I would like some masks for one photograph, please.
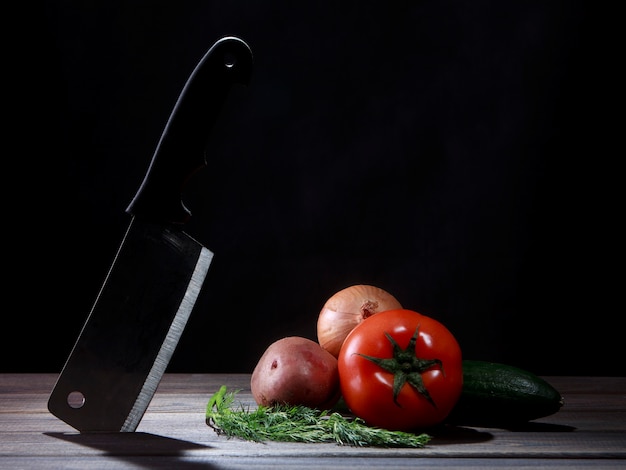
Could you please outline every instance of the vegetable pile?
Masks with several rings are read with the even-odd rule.
[[[269,345],[252,372],[250,385],[253,398],[258,406],[255,410],[233,408],[235,393],[223,387],[211,397],[206,410],[206,422],[217,434],[260,442],[267,440],[299,442],[335,442],[341,445],[391,447],[423,447],[431,438],[426,432],[438,425],[512,426],[555,413],[563,404],[563,398],[549,383],[527,371],[503,364],[463,360],[460,346],[453,334],[441,322],[415,311],[404,308],[393,295],[375,286],[354,285],[337,292],[326,301],[319,314],[317,324],[318,342],[295,335],[280,339]]]

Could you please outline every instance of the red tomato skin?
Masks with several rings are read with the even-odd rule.
[[[378,313],[368,318],[352,330],[345,340],[338,357],[338,367],[341,391],[345,402],[349,409],[369,425],[391,430],[414,431],[428,428],[441,423],[451,411],[461,394],[463,382],[461,349],[456,339],[446,327],[435,319],[407,309],[399,309]],[[436,365],[422,373],[422,380],[436,406],[432,405],[427,399],[407,383],[402,388],[397,398],[398,405],[393,400],[393,375],[359,354],[382,358],[393,358],[393,347],[385,332],[391,335],[403,350],[419,325],[419,331],[415,353],[416,357],[423,359],[438,359],[442,361],[443,371]]]

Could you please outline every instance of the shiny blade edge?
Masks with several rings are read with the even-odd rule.
[[[199,294],[213,257],[213,253],[206,248],[202,247],[192,275],[186,291],[179,307],[151,369],[133,406],[119,432],[132,432],[136,430],[146,411],[153,397],[174,352]]]

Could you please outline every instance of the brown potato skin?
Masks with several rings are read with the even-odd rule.
[[[268,347],[259,360],[251,376],[251,391],[257,405],[270,406],[277,404],[302,405],[323,410],[331,408],[338,401],[340,394],[339,380],[337,359],[316,342],[303,337],[291,336],[277,340]]]

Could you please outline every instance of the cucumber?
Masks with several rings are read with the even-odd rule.
[[[463,388],[459,400],[446,420],[450,424],[492,427],[501,427],[521,424],[556,413],[564,405],[564,400],[560,393],[547,381],[528,371],[510,365],[476,360],[463,360]]]

